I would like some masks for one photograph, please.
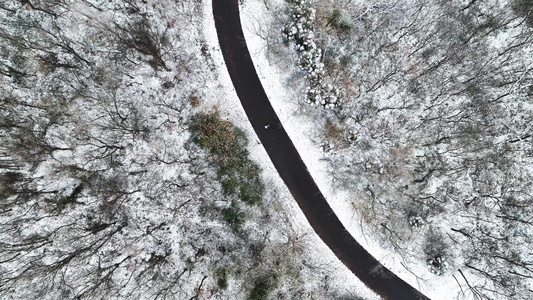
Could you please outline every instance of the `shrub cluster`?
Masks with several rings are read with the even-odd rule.
[[[288,41],[294,41],[296,49],[300,52],[299,66],[306,72],[310,84],[306,92],[306,101],[309,103],[329,108],[336,108],[339,104],[339,90],[330,84],[325,82],[324,77],[324,65],[321,61],[323,52],[316,44],[314,40],[314,28],[313,23],[315,19],[315,10],[310,7],[310,1],[306,0],[295,0],[290,23],[286,25],[283,31],[284,38]]]
[[[247,141],[244,133],[230,122],[221,119],[219,112],[216,110],[208,113],[199,113],[192,117],[190,124],[190,129],[192,136],[192,141],[210,152],[214,161],[218,168],[217,175],[217,179],[220,183],[225,196],[235,196],[246,204],[253,205],[258,204],[262,201],[262,197],[264,190],[264,186],[260,178],[260,170],[259,166],[249,159],[247,149],[246,151]],[[234,231],[237,231],[244,222],[243,216],[235,205],[223,211],[224,217]]]
[[[277,278],[274,274],[274,276],[264,276],[256,279],[254,283],[254,286],[250,294],[249,299],[254,300],[263,300],[267,299],[269,294],[274,287],[275,289],[275,287],[277,283]]]

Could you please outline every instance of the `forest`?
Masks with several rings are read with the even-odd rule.
[[[350,193],[348,200],[366,236],[380,241],[380,246],[399,255],[405,268],[413,273],[419,283],[430,280],[427,273],[418,271],[421,265],[438,277],[431,284],[439,284],[439,278],[455,278],[457,295],[447,295],[442,299],[529,299],[533,296],[532,209],[533,149],[532,136],[533,82],[531,54],[532,50],[533,2],[523,0],[501,1],[411,1],[292,0],[276,9],[289,11],[285,18],[272,19],[272,23],[282,28],[283,38],[263,33],[270,57],[274,57],[288,47],[297,53],[296,59],[271,59],[272,63],[282,66],[290,63],[299,65],[291,79],[300,78],[298,86],[299,103],[308,103],[316,108],[301,108],[299,114],[315,124],[314,141],[321,148],[328,163],[331,188]]]
[[[198,1],[70,0],[0,1],[0,220],[0,299],[268,299],[322,299],[358,297],[356,290],[336,281],[340,265],[330,257],[319,260],[313,246],[316,240],[309,228],[293,223],[295,210],[286,203],[289,194],[262,173],[260,163],[248,153],[249,129],[235,125],[217,103],[228,89],[218,75],[226,71],[218,67],[211,54],[216,45],[207,45],[205,31],[215,31],[208,24],[210,4]]]
[[[260,148],[243,112],[231,112],[239,103],[230,84],[215,40],[209,0],[0,0],[0,250],[0,299],[377,299],[351,277],[310,228]],[[277,69],[285,91],[292,96],[282,100],[298,108],[293,114],[314,128],[305,135],[321,153],[330,188],[349,197],[330,197],[328,201],[349,208],[339,212],[352,215],[364,237],[375,242],[381,250],[401,257],[401,267],[415,279],[411,283],[421,290],[451,282],[449,295],[427,295],[436,299],[531,299],[533,295],[532,209],[533,153],[533,61],[532,56],[533,2],[526,0],[394,0],[245,0],[241,2],[245,34],[261,39],[261,51],[253,52],[254,59],[265,58],[268,64],[256,65],[257,70]]]

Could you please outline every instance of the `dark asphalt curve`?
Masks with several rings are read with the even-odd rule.
[[[259,79],[250,56],[241,27],[238,4],[238,0],[212,0],[213,10],[218,38],[231,79],[249,120],[278,172],[305,215],[312,228],[341,261],[363,282],[370,288],[385,299],[429,299],[384,267],[360,245],[347,231],[330,207],[311,176],[271,105]],[[271,124],[270,128],[265,129],[265,124]],[[381,270],[376,272],[371,270]]]

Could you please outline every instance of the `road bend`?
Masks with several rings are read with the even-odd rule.
[[[213,11],[218,38],[226,65],[235,89],[249,120],[275,167],[314,230],[323,241],[344,264],[364,283],[372,290],[385,299],[429,299],[386,268],[363,248],[347,231],[329,205],[311,176],[271,105],[257,74],[247,47],[240,21],[238,0],[212,0]],[[270,125],[268,129],[264,129],[266,124]]]

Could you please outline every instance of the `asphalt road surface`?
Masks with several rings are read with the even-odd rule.
[[[258,77],[246,45],[240,22],[238,0],[212,0],[213,11],[219,42],[231,79],[249,120],[278,172],[305,215],[312,228],[340,260],[363,282],[370,288],[385,299],[429,299],[384,267],[372,256],[348,233],[327,202],[311,176],[271,105]]]

